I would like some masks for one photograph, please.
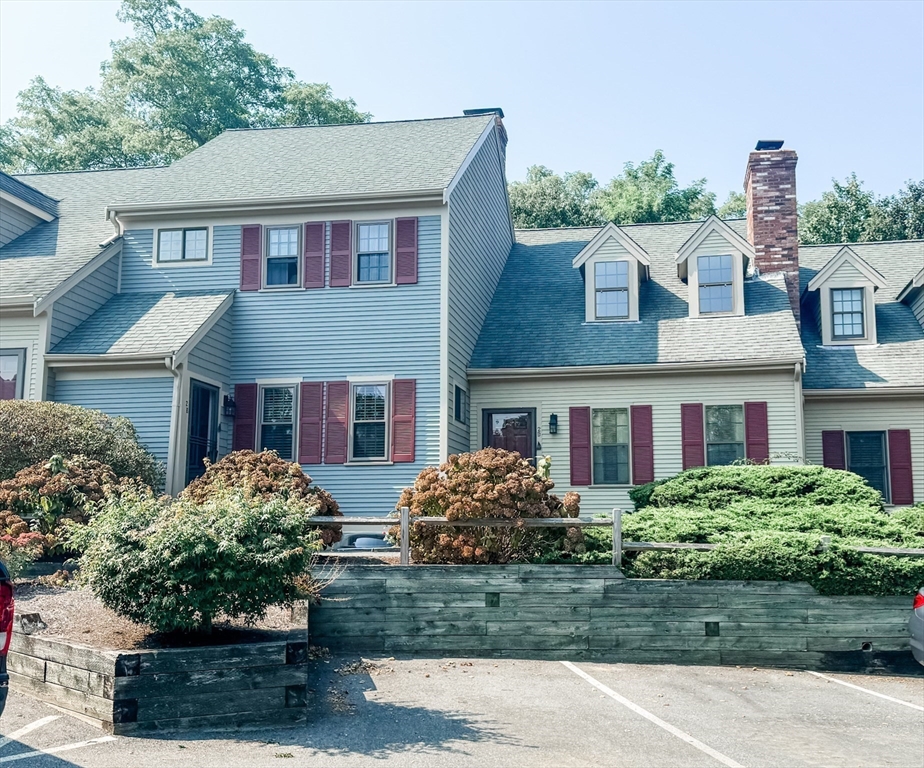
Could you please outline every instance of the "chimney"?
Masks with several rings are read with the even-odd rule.
[[[797,323],[800,319],[798,240],[798,222],[795,173],[797,161],[796,151],[782,149],[783,141],[761,140],[749,156],[744,186],[747,204],[747,234],[755,252],[755,267],[760,273],[783,272],[791,306]]]
[[[506,149],[508,138],[503,122],[504,114],[503,110],[499,107],[489,108],[466,109],[462,112],[466,116],[489,114],[495,114],[495,131],[504,165],[506,160]]]

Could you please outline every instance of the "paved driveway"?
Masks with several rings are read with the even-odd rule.
[[[0,732],[13,740],[0,745],[0,762],[31,768],[157,766],[241,768],[255,766],[406,766],[459,768],[466,766],[609,766],[649,768],[730,766],[797,768],[801,766],[924,767],[924,678],[828,675],[760,669],[518,661],[367,659],[351,657],[320,661],[314,679],[316,705],[310,723],[298,728],[142,738],[107,737],[91,726],[22,695],[12,694],[0,725]]]

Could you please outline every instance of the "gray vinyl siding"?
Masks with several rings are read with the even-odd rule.
[[[454,419],[454,385],[468,388],[467,369],[496,287],[513,243],[505,178],[494,136],[490,136],[484,143],[453,190],[449,202],[448,349],[449,367],[445,393],[446,413],[448,420],[448,450],[450,454],[470,450],[469,427]]]
[[[924,288],[918,291],[918,292],[916,297],[910,306],[918,322],[924,327]]]
[[[25,370],[23,384],[23,399],[38,400],[42,399],[41,393],[37,391],[40,367],[44,350],[41,349],[41,320],[30,315],[26,316],[6,316],[0,317],[0,349],[25,349]]]
[[[42,221],[42,219],[4,200],[0,200],[0,248],[31,229]]]
[[[50,343],[52,348],[111,298],[116,292],[118,286],[119,256],[115,255],[105,263],[95,270],[71,289],[63,296],[54,302],[50,333]]]
[[[108,377],[93,379],[72,379],[59,376],[55,388],[55,400],[92,409],[100,410],[111,416],[123,416],[131,420],[137,431],[141,443],[160,461],[167,463],[174,381],[172,376],[161,377],[127,378]]]
[[[206,383],[218,382],[222,389],[219,399],[219,407],[221,407],[221,395],[231,394],[231,360],[232,338],[232,307],[217,321],[213,327],[202,339],[190,354],[187,363],[187,369],[191,378],[198,378],[197,374],[207,378]],[[219,416],[220,422],[218,445],[219,455],[224,455],[231,450],[232,420]]]

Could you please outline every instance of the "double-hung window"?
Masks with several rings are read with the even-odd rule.
[[[352,420],[350,456],[351,461],[384,461],[389,459],[388,452],[387,428],[389,388],[386,383],[364,383],[351,385],[351,398]]]
[[[733,258],[730,254],[719,256],[700,256],[697,260],[697,265],[699,292],[699,314],[723,313],[733,312],[733,283],[734,277]]]
[[[0,400],[22,399],[25,369],[26,349],[0,349]]]
[[[850,288],[848,289],[831,289],[833,332],[833,338],[837,339],[852,338],[861,338],[865,335],[863,310],[864,298],[864,288]]]
[[[628,409],[592,409],[593,485],[620,485],[629,483],[629,416]]]
[[[291,386],[265,386],[261,388],[259,450],[275,450],[282,459],[292,461],[294,456],[295,418],[295,385]]]
[[[171,263],[201,261],[208,261],[208,228],[188,228],[186,229],[164,229],[158,231],[157,263]]]
[[[299,285],[299,244],[301,227],[276,227],[268,228],[267,235],[264,283],[266,287],[291,287]]]
[[[357,228],[357,241],[355,271],[355,282],[359,284],[387,284],[391,282],[391,271],[390,222],[373,222],[371,223],[358,223]]]
[[[890,502],[886,433],[882,431],[846,432],[846,457],[848,470],[862,477],[874,488],[880,491],[886,504]]]
[[[628,261],[595,262],[594,269],[595,307],[595,315],[597,319],[625,319],[629,317],[629,265]]]
[[[715,405],[705,407],[706,456],[707,466],[727,465],[745,457],[745,445],[743,409],[743,405]]]

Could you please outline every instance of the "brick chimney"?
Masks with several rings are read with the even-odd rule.
[[[798,223],[795,173],[797,161],[796,151],[782,149],[783,141],[758,141],[755,151],[750,152],[744,185],[747,203],[747,236],[755,251],[755,267],[760,273],[779,272],[783,273],[796,323],[800,320],[798,242]]]

